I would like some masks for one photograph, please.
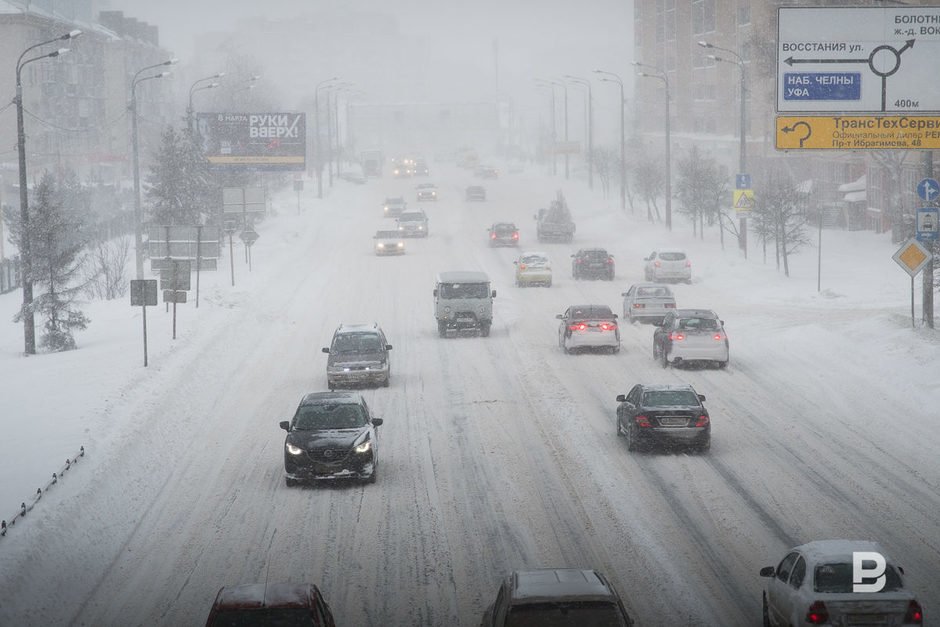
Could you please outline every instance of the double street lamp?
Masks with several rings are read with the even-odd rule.
[[[325,86],[338,80],[338,77],[331,77],[316,84],[315,88],[314,111],[314,122],[315,144],[314,152],[317,182],[318,198],[322,200],[322,157],[319,106],[319,91]]]
[[[555,103],[555,97],[554,86],[551,82],[540,79],[536,79],[536,83],[538,87],[546,88],[550,90],[551,96],[551,138],[552,168],[552,174],[554,177],[557,173],[557,158],[556,145],[557,141]]]
[[[168,76],[171,72],[163,71],[155,74],[141,75],[151,70],[164,66],[168,66],[177,63],[178,59],[174,58],[163,62],[142,68],[135,73],[131,82],[131,99],[129,107],[131,113],[134,186],[134,194],[135,208],[134,212],[135,232],[135,252],[136,278],[139,280],[144,278],[144,263],[142,237],[142,213],[140,187],[138,121],[138,111],[136,93],[136,88],[139,83]]]
[[[552,86],[553,106],[553,140],[554,138],[554,86],[558,86],[562,87],[564,95],[564,128],[565,154],[565,178],[569,180],[570,170],[569,166],[570,160],[570,152],[567,145],[569,140],[568,129],[568,84],[559,81],[540,79],[535,79],[540,82]],[[553,144],[553,156],[556,148]],[[553,159],[553,175],[555,169]]]
[[[585,86],[586,90],[586,126],[585,131],[587,142],[587,157],[586,161],[588,168],[589,189],[593,189],[593,104],[591,84],[589,80],[570,75],[564,75],[564,79]]]
[[[187,112],[188,121],[191,134],[195,135],[195,115],[193,101],[193,96],[195,92],[205,89],[212,89],[221,85],[216,80],[225,76],[225,72],[220,72],[210,76],[198,79],[193,82],[189,90],[189,98]],[[208,85],[201,85],[208,82]]]
[[[739,173],[746,174],[746,65],[742,56],[733,50],[713,45],[705,41],[697,41],[698,45],[705,48],[718,50],[732,55],[735,59],[728,59],[715,55],[705,55],[709,58],[719,62],[731,63],[737,65],[740,71],[740,92],[739,96],[740,104],[739,135]],[[747,219],[742,215],[739,220],[739,246],[743,250],[745,259],[747,259]]]
[[[73,30],[64,35],[32,45],[24,50],[18,58],[15,71],[16,83],[15,101],[17,114],[17,139],[20,197],[21,238],[19,243],[21,263],[21,273],[23,288],[23,304],[21,312],[24,323],[24,341],[26,354],[35,354],[35,325],[33,309],[32,267],[28,201],[24,113],[21,75],[23,67],[32,62],[50,58],[56,58],[69,52],[69,48],[60,48],[54,51],[23,60],[29,52],[37,48],[60,41],[67,41],[78,37],[83,31]]]
[[[625,212],[626,198],[626,167],[625,144],[625,99],[623,82],[620,76],[611,72],[596,69],[592,72],[604,75],[600,80],[604,82],[612,82],[618,84],[620,89],[620,188],[621,210]]]
[[[671,206],[672,194],[671,185],[670,126],[670,93],[668,77],[662,69],[637,62],[632,65],[653,70],[657,73],[652,74],[644,72],[638,72],[637,76],[657,79],[663,82],[665,89],[665,220],[667,229],[671,231],[672,225],[672,210]]]

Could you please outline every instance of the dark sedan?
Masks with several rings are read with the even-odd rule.
[[[618,395],[616,399],[620,404],[617,409],[617,435],[627,438],[628,450],[633,451],[654,443],[689,446],[703,452],[710,448],[710,419],[708,411],[704,406],[705,396],[697,393],[691,385],[652,385],[636,384],[627,395]]]
[[[594,279],[598,278],[613,281],[615,277],[615,264],[613,256],[604,249],[600,248],[580,249],[577,253],[570,255],[573,259],[572,266],[572,275],[574,279]]]
[[[284,451],[286,482],[289,487],[303,480],[356,478],[373,483],[377,480],[378,450],[377,427],[383,423],[382,418],[372,417],[365,401],[361,395],[353,393],[321,392],[307,394],[302,400],[291,420],[280,422],[280,427],[288,432]]]

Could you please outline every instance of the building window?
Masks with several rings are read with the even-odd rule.
[[[692,30],[694,35],[703,35],[715,31],[716,25],[716,9],[715,0],[692,0],[691,10],[692,14]]]
[[[737,14],[737,21],[738,25],[746,25],[751,23],[750,6],[747,2],[738,7]]]

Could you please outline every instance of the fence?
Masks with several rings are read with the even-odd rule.
[[[5,259],[0,260],[0,294],[9,292],[20,287],[19,258]]]
[[[58,479],[64,475],[80,458],[84,457],[85,451],[83,446],[81,446],[78,454],[73,457],[66,459],[64,467],[57,473],[53,473],[51,479],[46,483],[44,487],[37,488],[36,493],[31,496],[28,504],[24,501],[20,506],[19,510],[13,515],[9,521],[5,520],[0,521],[0,538],[5,537],[9,528],[15,525],[18,519],[23,517],[34,508],[45,492],[49,490],[51,486],[58,483]]]

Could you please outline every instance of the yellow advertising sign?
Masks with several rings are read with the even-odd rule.
[[[776,116],[776,145],[777,150],[812,149],[851,150],[884,150],[889,149],[912,150],[920,149],[929,150],[940,149],[940,116]]]

